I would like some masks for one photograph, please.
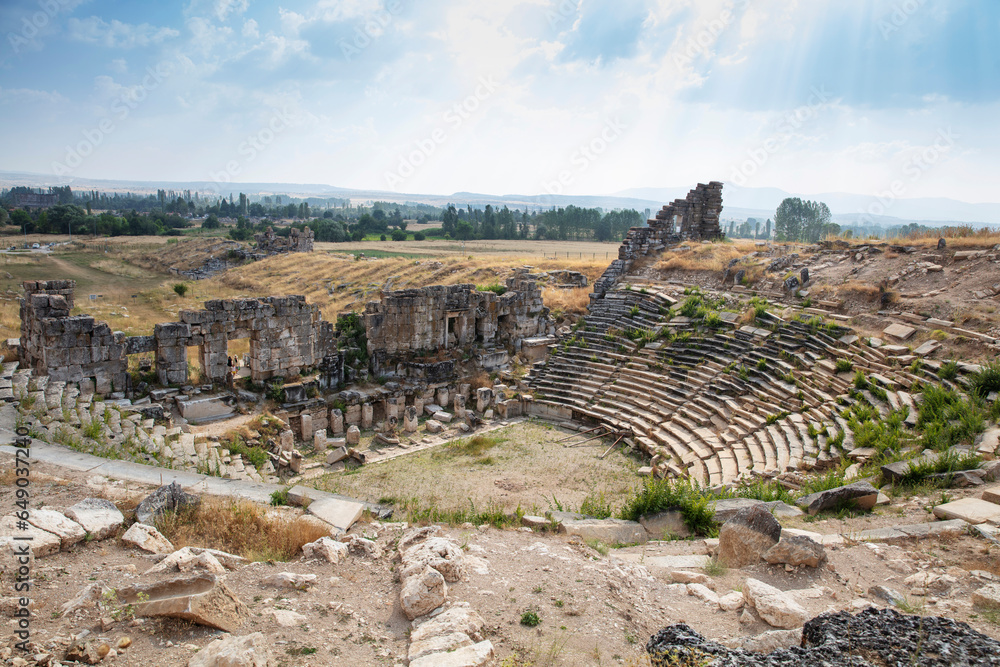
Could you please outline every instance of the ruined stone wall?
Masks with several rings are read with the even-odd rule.
[[[472,284],[437,286],[389,292],[380,301],[367,303],[364,318],[370,355],[400,356],[417,352],[470,347],[474,345],[512,347],[521,338],[546,333],[549,324],[548,311],[544,306],[534,275],[521,268],[506,282],[507,292],[501,295],[491,292],[479,292]]]
[[[642,257],[661,253],[667,246],[686,240],[698,240],[716,238],[722,236],[719,224],[722,207],[722,182],[713,181],[708,184],[700,184],[683,199],[678,199],[657,212],[654,219],[649,220],[646,227],[637,227],[630,229],[619,249],[619,257],[611,263],[604,273],[595,283],[591,299],[600,298],[631,270],[636,260]]]
[[[206,301],[204,310],[185,310],[180,312],[180,322],[156,325],[153,337],[157,358],[158,380],[165,385],[187,382],[187,347],[197,346],[202,373],[209,381],[224,381],[228,371],[228,340],[249,339],[251,379],[258,382],[277,377],[290,377],[298,374],[300,370],[318,365],[332,351],[333,325],[322,320],[317,306],[306,303],[304,296],[290,296],[255,299],[216,300]]]
[[[313,252],[314,234],[307,226],[302,230],[292,228],[288,237],[277,236],[272,227],[268,227],[266,231],[254,237],[257,244],[257,249],[260,254],[267,255],[294,252]]]
[[[723,183],[715,181],[706,184],[698,184],[695,189],[689,192],[685,199],[678,199],[662,208],[648,224],[654,228],[667,228],[673,233],[678,233],[682,240],[699,240],[717,238],[722,236],[719,224],[722,207],[722,195]]]
[[[97,321],[90,315],[71,316],[75,281],[56,280],[51,281],[28,281],[23,284],[25,295],[20,304],[21,329],[20,362],[38,375],[47,375],[54,381],[77,382],[88,378],[93,379],[97,391],[104,394],[125,390],[127,363],[124,351],[124,333],[112,332],[106,323]]]
[[[318,307],[307,303],[302,296],[206,301],[204,310],[185,310],[180,312],[180,322],[156,324],[153,336],[126,337],[121,333],[112,333],[106,323],[96,321],[90,316],[70,316],[75,285],[74,281],[32,281],[24,283],[25,296],[21,304],[21,361],[39,374],[58,380],[75,382],[92,377],[99,392],[121,391],[125,389],[128,354],[155,352],[157,377],[160,384],[186,384],[188,380],[188,347],[197,347],[203,377],[209,381],[225,381],[228,371],[228,340],[249,339],[251,379],[257,382],[298,375],[301,370],[321,365],[327,356],[334,354],[333,324],[322,320]]]

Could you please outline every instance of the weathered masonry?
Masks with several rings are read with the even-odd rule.
[[[533,274],[526,269],[519,269],[506,282],[507,291],[501,295],[488,291],[478,291],[474,285],[465,284],[393,291],[384,295],[381,301],[367,303],[364,315],[369,351],[377,368],[388,371],[394,360],[405,359],[422,352],[468,348],[474,346],[486,348],[517,348],[522,339],[547,333],[550,322]]]
[[[295,376],[303,369],[318,366],[333,347],[333,325],[322,320],[317,306],[308,304],[302,296],[206,301],[204,310],[185,310],[180,312],[180,322],[156,324],[153,336],[127,337],[88,315],[72,316],[74,281],[30,281],[24,283],[25,295],[21,305],[22,332],[20,349],[23,363],[37,373],[55,380],[75,382],[92,377],[98,392],[124,391],[126,387],[127,355],[155,352],[157,379],[162,384],[185,384],[188,380],[188,348],[196,348],[203,377],[210,381],[225,381],[228,370],[228,341],[249,338],[251,379],[258,382],[273,378]]]
[[[153,335],[128,337],[88,315],[72,316],[74,281],[27,281],[21,307],[21,361],[38,374],[66,382],[79,382],[90,377],[100,393],[128,391],[128,355],[154,353],[158,384],[187,385],[190,361],[197,361],[207,382],[225,382],[228,374],[229,341],[248,339],[250,379],[258,383],[278,378],[296,377],[304,370],[320,369],[324,387],[337,386],[343,379],[344,353],[338,350],[334,324],[323,320],[318,307],[299,296],[206,301],[204,310],[181,310],[178,322],[156,324]],[[368,356],[377,375],[411,375],[406,364],[429,352],[480,349],[478,360],[486,366],[493,357],[506,359],[506,349],[517,350],[524,338],[547,333],[551,326],[533,275],[523,268],[507,281],[507,293],[479,292],[473,285],[439,286],[386,293],[382,301],[367,304],[364,317]],[[455,366],[448,361],[436,373],[451,376]],[[413,368],[428,366],[418,361]]]
[[[288,237],[277,236],[272,227],[268,227],[266,231],[254,236],[258,252],[266,255],[295,252],[313,252],[314,234],[307,226],[301,231],[295,228],[290,229]]]
[[[29,281],[24,283],[25,295],[20,304],[21,329],[20,362],[37,375],[47,375],[53,381],[78,382],[86,378],[92,378],[99,393],[125,390],[127,365],[124,351],[125,335],[120,332],[112,332],[106,323],[97,321],[90,315],[70,316],[74,301],[75,282],[66,280],[49,281]]]
[[[646,256],[659,254],[668,246],[687,240],[701,240],[722,237],[719,223],[722,207],[722,182],[712,181],[708,184],[700,184],[683,199],[677,199],[657,212],[654,219],[649,219],[646,227],[635,227],[630,230],[619,249],[619,257],[611,263],[604,273],[594,284],[592,299],[600,298],[616,284],[622,276],[629,273],[635,261]]]

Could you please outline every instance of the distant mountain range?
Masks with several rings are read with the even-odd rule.
[[[37,174],[0,171],[0,187],[24,186],[37,187],[68,185],[80,190],[96,189],[107,192],[155,193],[157,189],[227,195],[243,192],[249,196],[283,195],[300,198],[332,198],[349,199],[355,204],[376,200],[444,206],[452,202],[458,206],[507,206],[517,208],[543,209],[571,205],[606,209],[627,208],[656,210],[675,199],[684,197],[695,184],[663,188],[633,188],[606,195],[531,195],[509,194],[500,196],[460,191],[449,195],[402,193],[387,191],[343,188],[322,184],[276,183],[232,183],[218,184],[212,181],[162,182],[68,178]],[[727,184],[724,193],[723,219],[772,218],[778,205],[785,197],[797,197],[825,202],[833,212],[834,221],[843,224],[864,223],[891,226],[914,222],[932,226],[955,224],[1000,226],[1000,203],[972,203],[946,198],[903,198],[882,202],[870,195],[837,192],[813,194],[791,193],[777,188],[763,187],[759,188],[739,187]],[[879,216],[869,211],[879,211],[878,204],[885,208]]]

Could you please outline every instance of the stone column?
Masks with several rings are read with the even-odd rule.
[[[368,429],[372,428],[373,418],[373,407],[370,403],[366,403],[361,406],[361,428]]]
[[[492,390],[489,388],[479,388],[477,391],[477,403],[476,410],[479,412],[483,412],[492,404]]]
[[[419,414],[414,406],[407,406],[404,412],[404,420],[403,424],[405,432],[412,433],[416,431],[418,427],[418,418]]]
[[[330,429],[334,436],[342,436],[344,433],[344,418],[341,410],[337,408],[330,409],[330,415],[329,419],[330,423]]]

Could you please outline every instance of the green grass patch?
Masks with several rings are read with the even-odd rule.
[[[619,518],[636,521],[642,516],[648,516],[672,509],[680,511],[685,523],[692,533],[703,535],[711,535],[716,531],[714,512],[710,505],[712,498],[695,483],[684,480],[665,480],[648,478],[639,486],[634,489],[632,497],[627,500],[620,513]]]

